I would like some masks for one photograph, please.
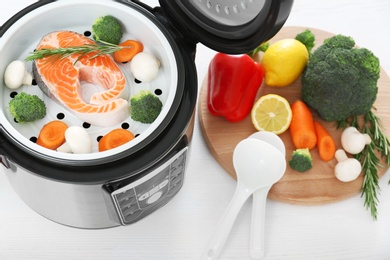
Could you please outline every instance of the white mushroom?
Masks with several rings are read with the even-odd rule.
[[[344,150],[340,149],[335,152],[335,157],[338,162],[335,167],[335,175],[340,181],[345,182],[349,182],[354,180],[360,175],[362,168],[360,163],[357,159],[353,158],[348,158]]]
[[[151,54],[144,52],[140,52],[134,56],[131,62],[130,67],[131,72],[136,79],[141,81],[144,82],[149,82],[153,80],[157,77],[159,70],[160,66],[160,62],[156,57]]]
[[[60,152],[69,153],[80,154],[91,153],[92,151],[92,142],[90,137],[86,130],[84,128],[77,126],[69,126],[65,132],[65,143],[58,148],[57,151]]]
[[[371,139],[369,135],[360,133],[355,127],[348,127],[346,128],[345,128],[341,136],[341,142],[342,146],[346,152],[353,154],[357,154],[361,152],[367,144],[371,143]]]
[[[68,153],[72,153],[72,151],[68,143],[66,142],[64,143],[56,149],[58,151],[56,152]]]
[[[15,60],[10,63],[7,67],[4,74],[4,81],[7,87],[11,89],[16,89],[23,85],[31,85],[32,83],[32,77],[31,73],[27,72],[26,65],[23,61],[17,60]]]

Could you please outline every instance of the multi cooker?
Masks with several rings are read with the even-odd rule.
[[[13,188],[23,201],[39,214],[58,223],[79,228],[103,228],[131,224],[147,216],[171,200],[182,187],[189,158],[191,140],[194,124],[195,107],[198,93],[195,61],[196,45],[201,43],[217,51],[232,54],[244,53],[253,49],[276,34],[283,25],[291,10],[293,0],[159,0],[160,6],[154,8],[135,0],[86,0],[82,1],[72,0],[43,0],[30,5],[13,16],[0,27],[0,90],[1,94],[0,119],[0,163]],[[126,78],[130,94],[145,89],[155,93],[163,103],[162,112],[152,124],[142,124],[129,118],[114,126],[106,127],[94,126],[82,121],[44,94],[36,84],[12,90],[4,85],[4,71],[12,60],[24,60],[34,49],[43,36],[53,31],[70,30],[89,36],[94,19],[105,15],[113,15],[124,25],[124,39],[138,39],[144,44],[146,52],[153,53],[162,64],[157,78],[150,82],[140,82],[131,75],[128,63],[119,64]],[[41,147],[34,142],[43,125],[52,120],[63,120],[68,124],[84,127],[93,141],[93,152],[88,154],[61,153]],[[21,124],[14,120],[8,109],[9,102],[18,92],[25,92],[39,96],[47,106],[47,114],[43,119],[30,123]],[[119,147],[103,152],[96,152],[99,137],[115,128],[126,128],[137,135],[135,139]],[[27,69],[31,72],[31,64],[27,63]]]

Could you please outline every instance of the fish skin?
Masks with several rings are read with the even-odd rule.
[[[90,59],[94,54],[93,52],[82,57],[75,63],[79,55],[72,55],[63,59],[49,60],[51,57],[35,60],[32,65],[34,78],[41,90],[50,98],[60,104],[80,119],[93,125],[100,126],[112,126],[122,122],[129,117],[129,90],[126,84],[126,79],[121,70],[110,55],[101,55],[95,58]],[[37,49],[79,46],[86,44],[96,44],[94,41],[78,33],[69,31],[58,31],[47,34],[43,37],[37,47]],[[81,81],[88,82],[100,86],[106,90],[93,94],[89,101],[84,100],[81,94]]]

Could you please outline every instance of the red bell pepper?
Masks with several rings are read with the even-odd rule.
[[[237,122],[243,120],[250,112],[253,106],[257,92],[261,85],[265,72],[264,68],[258,63],[245,54],[241,55],[230,55],[221,53],[217,53],[210,63],[208,70],[208,92],[207,101],[208,109],[212,115],[221,116],[232,122]]]

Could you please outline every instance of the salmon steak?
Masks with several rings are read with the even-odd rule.
[[[37,59],[33,63],[33,74],[36,81],[41,90],[48,96],[60,104],[81,120],[95,126],[113,126],[125,120],[129,115],[129,103],[128,101],[129,91],[126,85],[126,79],[121,70],[110,55],[105,54],[94,57],[95,51],[85,55],[75,54],[61,58],[53,56]],[[43,37],[37,47],[37,50],[44,49],[52,49],[81,46],[88,44],[96,44],[96,42],[79,33],[68,31],[58,31],[47,34]],[[93,92],[86,101],[83,97],[83,93],[89,91],[82,88],[97,86],[100,91],[90,90]]]

